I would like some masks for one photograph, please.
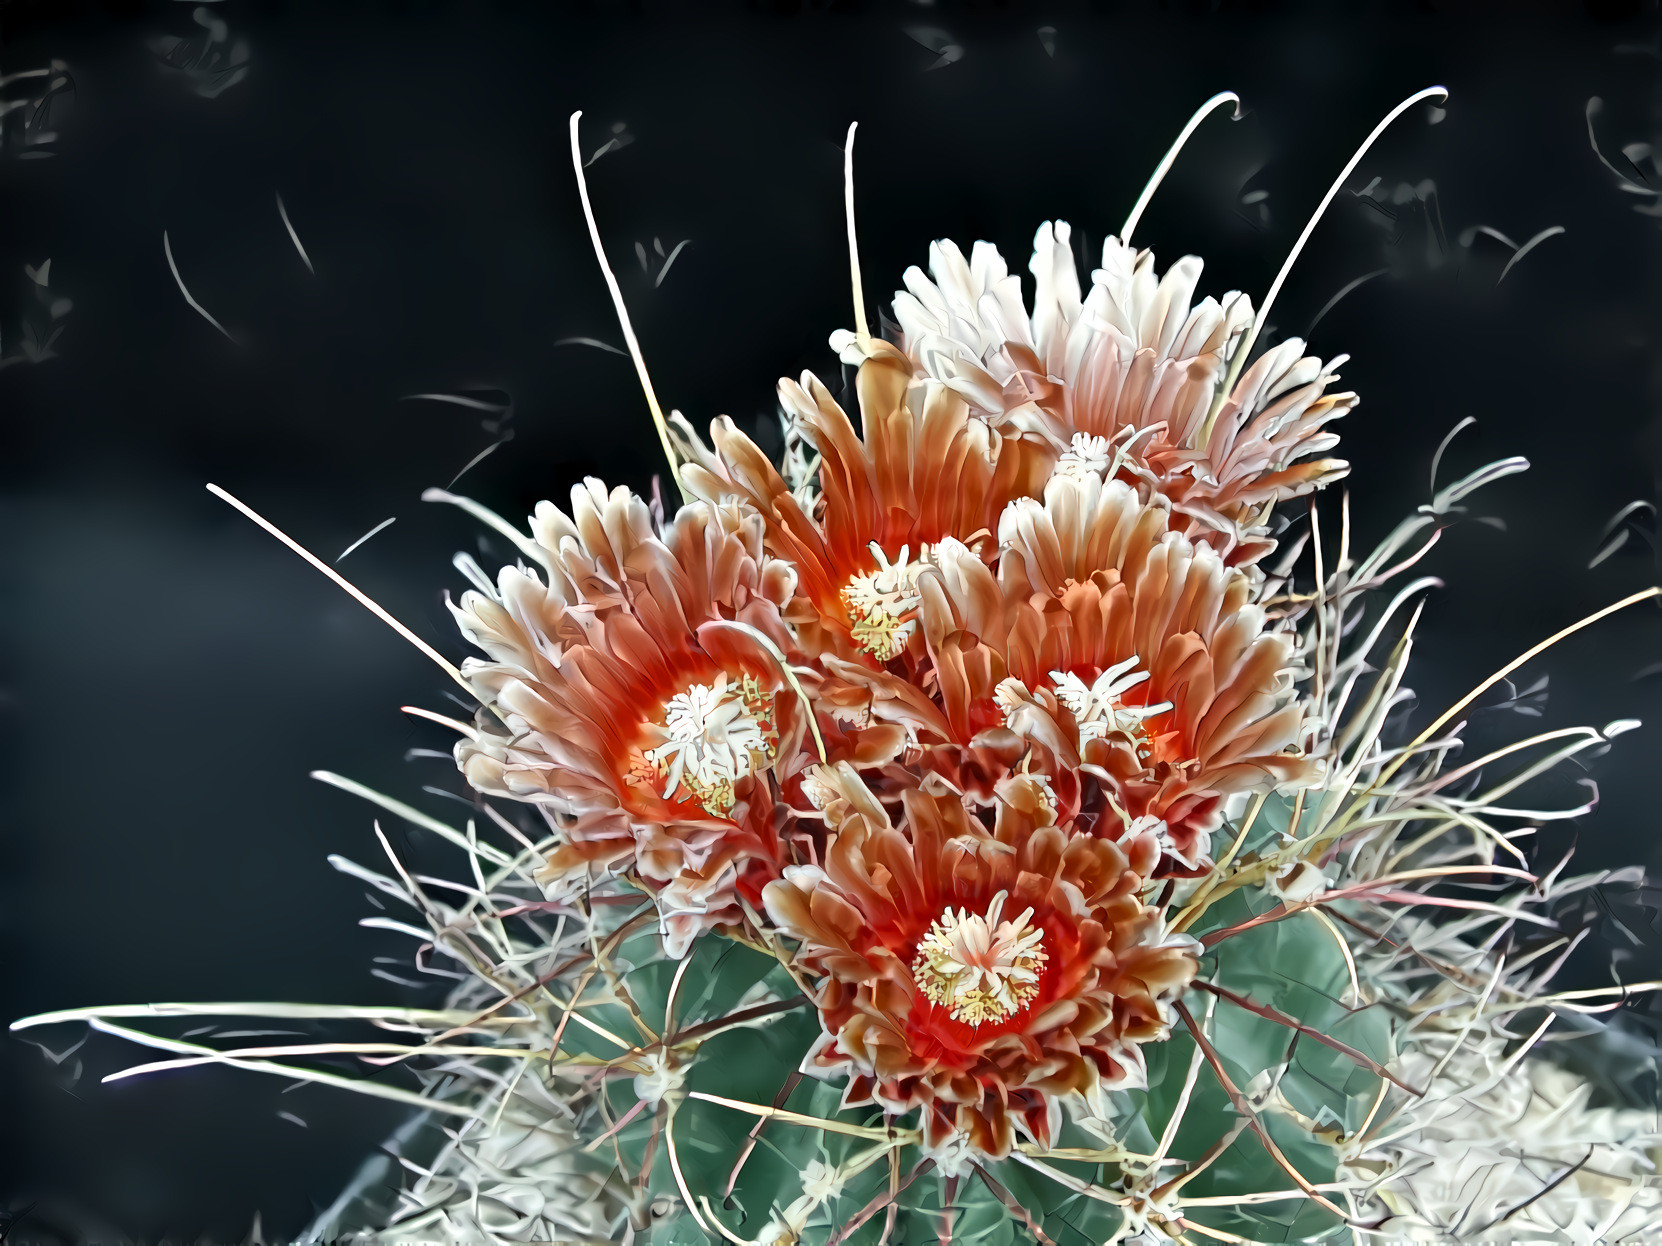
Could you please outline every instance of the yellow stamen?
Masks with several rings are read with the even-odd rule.
[[[735,783],[772,763],[778,755],[778,737],[773,716],[773,696],[748,674],[732,683],[724,673],[712,685],[693,684],[667,701],[663,721],[652,729],[664,742],[643,751],[645,764],[638,768],[637,778],[666,782],[662,795],[669,801],[682,789],[711,816],[727,817],[736,803]]]
[[[914,980],[930,1002],[946,1007],[953,1018],[970,1025],[1003,1021],[1014,1015],[1038,993],[1038,975],[1046,961],[1042,930],[1030,925],[1034,913],[1030,907],[1012,921],[999,920],[1009,893],[1001,891],[994,897],[985,915],[972,915],[965,909],[948,909],[932,926],[919,945],[913,966]]]

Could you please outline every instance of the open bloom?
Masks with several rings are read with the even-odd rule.
[[[1060,818],[1114,840],[1152,834],[1166,860],[1156,872],[1194,873],[1203,865],[1228,796],[1312,782],[1318,769],[1298,748],[1304,711],[1295,694],[1295,636],[1269,628],[1248,576],[1209,547],[1170,529],[1165,499],[1142,500],[1131,486],[1088,473],[1052,478],[1041,499],[1017,499],[1000,520],[997,570],[962,547],[944,543],[919,585],[919,616],[930,667],[928,692],[881,671],[865,675],[876,715],[902,723],[919,743],[919,763],[955,790],[986,799],[993,759],[1045,776]],[[974,776],[957,758],[966,753],[984,763]]]
[[[1323,426],[1355,405],[1354,393],[1325,394],[1342,359],[1327,364],[1302,354],[1303,342],[1292,338],[1261,356],[1219,401],[1231,354],[1252,320],[1250,299],[1236,292],[1195,302],[1202,261],[1189,255],[1157,278],[1152,254],[1108,237],[1088,294],[1083,295],[1066,222],[1046,223],[1037,231],[1030,268],[1037,283],[1029,312],[1019,281],[993,246],[979,241],[968,261],[951,241],[930,247],[930,277],[911,267],[893,304],[903,347],[918,373],[946,384],[1000,435],[1047,448],[1051,461],[1141,482],[1171,499],[1178,526],[1219,549],[1231,564],[1250,563],[1273,548],[1265,521],[1272,504],[1320,487],[1349,471],[1344,461],[1323,457],[1339,440]],[[844,331],[831,340],[847,362],[863,357],[852,335]]]
[[[860,435],[825,386],[810,374],[779,383],[781,404],[819,454],[819,496],[810,512],[756,445],[723,418],[712,426],[714,453],[688,438],[684,479],[695,493],[710,500],[739,499],[765,517],[768,551],[791,562],[801,576],[800,594],[812,610],[792,616],[806,649],[835,651],[868,664],[886,664],[905,653],[916,635],[917,580],[942,539],[989,543],[1006,502],[1035,491],[1049,468],[1041,453],[997,435],[954,390],[936,381],[914,385],[912,363],[895,347],[879,342],[856,376],[863,431]]]
[[[1144,1083],[1147,1072],[1138,1046],[1169,1033],[1169,1005],[1195,972],[1195,941],[1169,932],[1137,895],[1142,883],[1118,845],[1053,825],[1035,779],[1015,778],[991,829],[955,797],[904,792],[902,825],[897,827],[846,766],[821,778],[837,794],[825,807],[838,825],[822,866],[792,866],[765,890],[767,913],[783,932],[801,941],[796,960],[821,979],[816,996],[824,1033],[804,1061],[805,1072],[846,1080],[843,1105],[875,1104],[893,1115],[919,1110],[925,1145],[945,1169],[1009,1154],[1018,1130],[1041,1144],[1051,1144],[1059,1127],[1062,1100],[1078,1096],[1100,1111],[1102,1091]]]
[[[761,887],[785,860],[774,812],[775,784],[798,767],[805,712],[780,670],[795,642],[781,619],[796,583],[791,567],[763,553],[761,519],[731,506],[688,505],[659,537],[641,498],[592,480],[574,489],[571,518],[544,502],[532,525],[549,580],[524,567],[505,568],[494,586],[483,580],[453,608],[464,633],[490,656],[462,668],[492,714],[480,713],[476,738],[458,744],[457,759],[475,789],[541,804],[563,840],[548,859],[545,881],[557,895],[605,873],[628,870],[657,897],[671,951],[678,955],[701,928],[741,919],[740,895],[759,904]]]

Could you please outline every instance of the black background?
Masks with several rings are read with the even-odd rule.
[[[331,585],[202,489],[215,480],[329,558],[388,515],[398,520],[341,564],[362,587],[456,660],[464,654],[441,601],[455,548],[501,558],[459,513],[417,501],[494,440],[477,413],[404,395],[496,388],[513,398],[513,436],[456,486],[515,518],[589,474],[646,488],[658,454],[628,360],[559,338],[621,340],[581,222],[565,121],[580,106],[590,153],[622,122],[632,140],[588,170],[597,212],[661,396],[693,418],[770,422],[777,375],[838,371],[825,337],[850,323],[841,198],[841,138],[854,118],[866,290],[876,303],[936,237],[994,240],[1022,274],[1037,222],[1065,217],[1099,249],[1192,108],[1217,89],[1236,89],[1250,115],[1204,125],[1137,230],[1164,264],[1191,250],[1207,258],[1205,289],[1263,291],[1324,188],[1380,115],[1433,81],[1453,92],[1440,123],[1415,108],[1365,158],[1349,188],[1378,179],[1387,207],[1341,194],[1274,309],[1277,329],[1297,334],[1345,283],[1387,267],[1324,317],[1312,348],[1354,356],[1343,376],[1363,401],[1343,425],[1358,543],[1365,549],[1426,496],[1431,451],[1461,417],[1481,422],[1450,450],[1443,477],[1511,453],[1536,465],[1478,498],[1507,530],[1469,523],[1450,531],[1426,564],[1449,583],[1426,610],[1412,680],[1432,710],[1550,631],[1657,578],[1643,542],[1588,571],[1604,522],[1627,500],[1653,498],[1661,455],[1662,232],[1592,153],[1584,110],[1596,94],[1605,154],[1662,137],[1662,19],[1653,3],[1525,11],[1380,4],[1346,6],[1343,20],[1304,6],[777,5],[679,11],[655,6],[227,3],[211,7],[247,45],[247,79],[208,99],[160,66],[146,41],[197,32],[190,4],[0,8],[0,73],[65,60],[76,89],[54,107],[51,159],[0,158],[0,336],[10,357],[37,299],[22,267],[51,258],[51,294],[73,300],[54,359],[0,370],[5,829],[0,834],[0,1014],[113,1002],[208,998],[412,1003],[438,995],[370,976],[374,956],[404,955],[407,941],[356,925],[373,908],[324,855],[375,860],[369,808],[305,777],[323,767],[461,816],[422,785],[460,786],[447,764],[402,754],[445,745],[444,732],[399,714],[405,702],[447,710],[444,676]],[[197,1070],[102,1086],[98,1078],[145,1055],[98,1035],[58,1066],[16,1036],[0,1041],[0,1209],[24,1210],[18,1240],[240,1240],[259,1211],[269,1235],[294,1233],[402,1116],[393,1106],[235,1071]],[[1551,675],[1544,715],[1496,731],[1656,714],[1662,619],[1646,606],[1563,645],[1529,671]],[[1593,767],[1604,804],[1570,830],[1586,867],[1655,861],[1659,726],[1646,725]],[[632,253],[653,241],[692,240],[656,289]],[[165,228],[186,285],[236,339],[228,340],[184,303],[162,253]],[[1562,225],[1496,284],[1510,252],[1472,226],[1523,239]],[[945,32],[962,56],[940,68],[916,27]],[[317,269],[308,273],[277,218],[279,192]],[[1584,981],[1609,980],[1603,944],[1571,968]],[[1661,957],[1645,947],[1621,971],[1654,972]],[[79,1028],[30,1032],[61,1052]]]

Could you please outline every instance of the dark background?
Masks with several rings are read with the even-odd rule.
[[[151,41],[204,35],[190,4],[0,6],[0,73],[64,61],[73,80],[32,143],[12,114],[0,166],[0,379],[4,828],[0,835],[0,1019],[86,1003],[205,999],[418,1002],[443,994],[370,976],[375,956],[403,956],[407,941],[357,927],[373,908],[325,854],[375,860],[369,808],[305,777],[323,767],[459,816],[423,785],[459,788],[447,763],[403,754],[448,743],[397,706],[448,708],[444,676],[317,574],[202,489],[217,481],[328,558],[387,516],[398,517],[341,568],[455,660],[464,654],[441,601],[456,548],[504,561],[462,514],[417,501],[497,439],[474,410],[404,397],[429,391],[500,391],[513,401],[508,440],[456,485],[514,519],[589,474],[646,488],[658,454],[628,360],[560,338],[621,340],[583,228],[567,151],[566,116],[581,106],[591,153],[622,123],[630,140],[588,170],[596,208],[660,394],[699,424],[720,413],[771,423],[774,378],[808,367],[835,377],[826,335],[850,323],[841,200],[841,138],[856,118],[864,274],[874,304],[936,237],[994,240],[1023,276],[1034,226],[1059,215],[1100,247],[1193,107],[1226,86],[1242,94],[1248,118],[1205,124],[1137,231],[1165,264],[1190,250],[1208,259],[1204,290],[1263,290],[1326,185],[1379,116],[1415,89],[1442,81],[1453,95],[1437,125],[1418,107],[1381,140],[1333,206],[1274,310],[1279,333],[1299,333],[1341,286],[1382,267],[1315,328],[1313,350],[1354,355],[1343,376],[1364,398],[1342,430],[1360,548],[1426,498],[1431,451],[1461,417],[1480,420],[1448,453],[1444,479],[1510,453],[1536,464],[1477,499],[1506,529],[1466,523],[1427,562],[1449,585],[1428,606],[1415,657],[1423,718],[1538,638],[1657,577],[1644,539],[1589,571],[1605,522],[1626,501],[1653,498],[1662,457],[1662,233],[1589,146],[1586,101],[1600,95],[1602,150],[1639,186],[1660,180],[1637,143],[1662,141],[1662,17],[1653,3],[1524,10],[1381,4],[1347,6],[1343,21],[1304,6],[774,5],[679,11],[653,6],[227,3],[211,5],[242,81],[166,70]],[[197,1070],[102,1086],[98,1078],[147,1054],[99,1035],[57,1065],[11,1035],[0,1041],[0,1210],[23,1211],[19,1240],[240,1240],[259,1211],[269,1235],[293,1234],[402,1117],[393,1106],[235,1071]],[[1526,672],[1551,676],[1542,718],[1501,721],[1495,731],[1651,716],[1662,706],[1662,618],[1645,606],[1565,644]],[[1661,858],[1654,805],[1662,725],[1646,725],[1593,767],[1604,804],[1551,842],[1577,837],[1586,868]],[[166,229],[184,282],[235,341],[185,305],[162,252]],[[1521,241],[1560,225],[1496,284],[1510,254],[1479,225]],[[1599,941],[1570,971],[1593,984],[1609,980],[1610,945]],[[60,329],[51,360],[29,361],[29,325]],[[691,240],[657,288],[654,242]],[[1644,945],[1621,962],[1624,977],[1655,972],[1662,955]],[[317,271],[302,264],[275,211],[279,192]],[[62,1053],[81,1033],[68,1025],[31,1036]],[[51,258],[47,295],[24,273]]]

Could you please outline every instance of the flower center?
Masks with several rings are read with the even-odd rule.
[[[750,675],[733,681],[723,672],[713,684],[693,684],[667,701],[663,723],[651,729],[663,742],[644,751],[653,779],[664,779],[663,797],[670,801],[682,790],[713,816],[726,816],[735,804],[734,783],[770,764],[777,756],[778,738],[773,719],[773,697]]]
[[[914,613],[922,602],[916,587],[919,574],[926,568],[928,547],[920,546],[918,559],[908,560],[909,547],[903,546],[894,562],[890,562],[881,548],[874,541],[869,547],[880,565],[876,571],[852,576],[838,595],[850,617],[852,638],[859,648],[884,663],[899,655],[917,628]]]
[[[913,964],[914,979],[927,999],[948,1009],[954,1019],[973,1026],[1007,1019],[1037,995],[1038,975],[1046,961],[1042,930],[1030,925],[1033,914],[1031,907],[1009,922],[1000,919],[1007,892],[997,893],[985,915],[971,915],[966,909],[948,910],[936,920],[920,943]]]
[[[1075,720],[1081,745],[1091,739],[1117,734],[1130,737],[1140,753],[1148,748],[1144,720],[1173,708],[1171,701],[1149,705],[1126,705],[1121,699],[1124,692],[1150,678],[1150,672],[1137,669],[1138,659],[1134,656],[1103,670],[1089,686],[1075,673],[1056,671],[1050,673],[1057,699]]]
[[[1081,433],[1074,433],[1070,447],[1059,457],[1053,474],[1080,481],[1088,474],[1106,478],[1108,466],[1113,459],[1113,446],[1109,438]]]

